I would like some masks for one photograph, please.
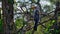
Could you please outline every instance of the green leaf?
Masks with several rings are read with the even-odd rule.
[[[3,30],[3,21],[4,20],[0,19],[0,32],[4,31]]]
[[[23,19],[17,19],[15,23],[17,28],[21,28],[23,25]]]
[[[14,4],[14,0],[8,0],[8,3],[13,4]]]

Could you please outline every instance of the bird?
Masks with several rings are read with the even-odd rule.
[[[37,10],[35,10],[34,17],[35,24],[34,25],[34,30],[37,31],[37,27],[39,20],[39,11]]]

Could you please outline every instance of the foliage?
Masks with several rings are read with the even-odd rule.
[[[17,19],[15,23],[17,28],[21,28],[23,25],[23,19]]]
[[[14,0],[8,0],[8,3],[13,4],[14,2]]]
[[[0,32],[4,31],[3,30],[3,21],[4,20],[0,19]]]
[[[45,34],[51,34],[51,27],[53,26],[53,23],[55,23],[55,20],[49,21],[48,23],[46,23],[47,28],[44,30],[45,31]],[[50,23],[49,23],[50,22]]]
[[[60,3],[60,0],[54,0],[50,0],[51,3],[56,4],[57,1],[59,1]]]
[[[44,34],[53,34],[53,32],[57,32],[55,33],[58,34],[59,31],[60,33],[60,30],[54,30],[51,32],[50,28],[51,30],[51,25],[52,27],[54,22],[55,24],[55,20],[52,20],[50,21],[44,24],[46,25],[44,26],[48,27],[44,29],[44,30]],[[17,19],[15,23],[16,24],[16,28],[19,29],[26,24],[26,23],[22,17],[21,19]],[[52,5],[56,3],[56,0],[51,0],[49,1],[53,4],[48,6],[46,5],[45,4],[44,8],[46,11],[47,12],[51,11],[53,9]],[[41,30],[43,29],[42,26],[38,26],[37,32],[40,34],[42,34],[43,32]],[[26,34],[31,34],[32,32],[32,30],[28,31],[27,30]],[[0,21],[1,26],[0,24],[1,28],[0,30],[2,31],[2,21],[0,19]],[[13,3],[12,0],[7,0],[9,1],[7,2],[12,4]],[[33,12],[32,9],[30,9],[30,13],[34,13]],[[36,2],[33,0],[32,0],[32,2]],[[18,8],[16,7],[15,7],[16,9]],[[24,4],[25,4],[25,3],[24,2]],[[17,5],[16,4],[16,6],[17,6]],[[41,7],[42,7],[42,6],[41,5]],[[34,14],[32,14],[32,15],[33,15]],[[47,17],[46,16],[46,18],[47,18]],[[36,34],[36,33],[35,32],[35,34]]]

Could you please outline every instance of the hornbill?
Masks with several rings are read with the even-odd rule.
[[[39,20],[39,10],[35,10],[34,15],[34,22],[35,20],[34,30],[37,31],[37,27]]]

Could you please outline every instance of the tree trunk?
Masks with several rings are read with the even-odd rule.
[[[13,23],[14,25],[13,18],[13,4],[12,3],[8,3],[9,0],[2,0],[2,4],[3,16],[3,22],[4,30],[4,34],[13,34],[15,29]]]

